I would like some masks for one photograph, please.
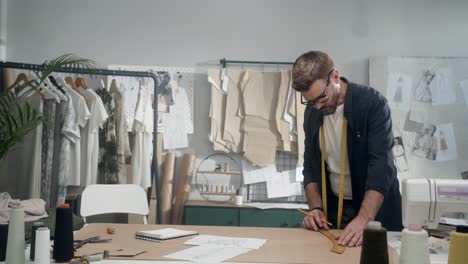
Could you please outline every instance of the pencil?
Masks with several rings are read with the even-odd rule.
[[[301,209],[297,209],[297,210],[305,215],[308,215],[314,217],[314,215],[312,213],[308,212],[305,211]],[[320,219],[321,221],[322,222],[330,226],[332,225],[331,223],[326,220],[322,218]]]

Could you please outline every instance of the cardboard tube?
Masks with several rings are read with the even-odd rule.
[[[168,152],[166,155],[165,160],[162,171],[163,171],[161,183],[161,204],[160,202],[162,217],[162,224],[170,224],[171,222],[172,197],[173,183],[174,177],[175,155],[173,152]]]
[[[178,178],[177,190],[173,210],[173,224],[182,224],[183,210],[184,205],[188,197],[189,191],[190,193],[191,179],[194,171],[195,157],[193,154],[185,154],[182,161],[181,165],[181,169]]]

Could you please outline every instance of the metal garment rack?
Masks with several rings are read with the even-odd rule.
[[[123,76],[132,77],[151,78],[154,82],[154,93],[156,99],[157,91],[157,80],[158,78],[156,74],[152,72],[134,71],[111,70],[107,69],[91,68],[81,68],[63,67],[55,71],[57,72],[92,75],[109,76]],[[157,152],[158,110],[158,99],[153,100],[154,113],[153,156],[151,168],[151,182],[155,179],[156,197],[156,224],[162,223],[161,222],[160,193],[160,181],[158,176],[157,163],[158,165],[157,156]],[[13,62],[0,62],[0,84],[3,84],[3,68],[10,68],[28,70],[41,70],[43,65]],[[151,186],[148,191],[148,200],[150,200],[152,190]]]
[[[227,64],[248,64],[267,65],[294,65],[294,62],[281,62],[263,61],[250,61],[232,60],[228,60],[224,58],[219,60],[223,68],[226,68]]]

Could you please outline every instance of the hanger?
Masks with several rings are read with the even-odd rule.
[[[60,84],[66,89],[72,90],[82,96],[86,99],[86,97],[78,90],[80,89],[73,89],[69,83],[67,83],[67,82],[63,77],[59,76],[56,79],[59,84]],[[70,83],[74,84],[73,81]],[[66,78],[70,78],[72,77],[68,77]]]
[[[63,93],[55,86],[52,83],[49,79],[50,78],[46,78],[43,84],[43,85],[55,94],[60,100],[61,101],[68,101],[68,97]]]
[[[21,73],[19,74],[18,74],[16,79],[14,83],[6,89],[6,93],[7,92],[11,90],[17,86],[18,84],[22,82],[27,83],[29,82],[29,79],[25,73]]]
[[[81,77],[79,77],[75,79],[75,84],[77,88],[81,87],[85,89],[88,89],[89,87],[85,79]]]
[[[62,85],[58,84],[58,83],[54,76],[50,75],[51,76],[48,76],[49,81],[51,82],[53,86],[55,86],[58,90],[64,94],[66,94],[65,90],[63,89]]]

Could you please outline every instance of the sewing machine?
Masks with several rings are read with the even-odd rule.
[[[411,224],[418,224],[431,229],[437,228],[440,219],[443,214],[453,212],[468,212],[468,180],[453,180],[431,179],[407,179],[402,181],[402,191],[403,223],[405,227]]]

